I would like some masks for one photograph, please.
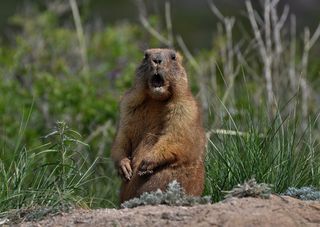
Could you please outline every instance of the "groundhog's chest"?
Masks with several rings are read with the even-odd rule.
[[[153,102],[146,102],[129,113],[127,120],[127,128],[126,132],[131,142],[131,147],[133,151],[142,143],[146,143],[151,145],[157,142],[159,136],[163,133],[163,129],[168,117],[168,111],[165,105],[161,103]]]

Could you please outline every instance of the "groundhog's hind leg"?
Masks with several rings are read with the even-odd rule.
[[[180,172],[185,174],[179,174],[181,186],[183,187],[186,193],[186,194],[194,196],[201,196],[203,192],[204,188],[205,176],[205,171],[204,167],[202,163],[198,163],[198,165],[196,165],[189,167],[184,168],[186,169]]]
[[[181,187],[183,188],[187,195],[197,196],[201,196],[204,188],[204,176],[205,178],[204,170],[204,166],[199,162],[192,166],[187,166],[171,168],[166,168],[154,173],[148,177],[143,176],[139,178],[146,180],[142,183],[142,181],[140,185],[137,189],[137,196],[145,192],[155,191],[158,189],[165,191],[167,188],[169,183],[175,180],[180,183]]]
[[[147,181],[148,181],[149,177],[143,176],[145,177],[141,177],[136,174],[134,174],[130,181],[123,181],[121,186],[120,193],[120,203],[122,203],[135,197],[138,197],[145,191],[141,190]]]

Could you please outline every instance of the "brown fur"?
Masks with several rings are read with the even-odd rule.
[[[138,196],[144,192],[153,191],[159,189],[164,190],[171,181],[176,180],[181,184],[187,194],[198,196],[202,194],[204,186],[204,156],[206,140],[198,105],[190,91],[186,73],[181,63],[181,57],[175,51],[168,49],[150,49],[145,52],[145,57],[137,70],[134,86],[124,95],[120,106],[120,123],[112,149],[111,155],[124,179],[121,186],[120,201],[122,202]]]

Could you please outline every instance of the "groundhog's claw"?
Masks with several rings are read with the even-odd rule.
[[[149,175],[153,173],[153,170],[148,170],[144,171],[138,171],[138,175],[141,176],[145,175]]]
[[[125,158],[121,160],[119,166],[119,170],[120,174],[124,176],[125,179],[130,180],[132,176],[132,172],[131,163],[130,159],[126,158]]]
[[[143,175],[152,174],[153,172],[154,165],[153,162],[145,160],[143,160],[140,165],[139,168],[138,175],[142,176]]]

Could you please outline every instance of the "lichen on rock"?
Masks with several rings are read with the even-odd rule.
[[[303,200],[320,200],[320,191],[313,187],[303,187],[298,189],[298,188],[293,187],[289,187],[284,194],[285,195],[289,196]]]
[[[145,192],[139,197],[134,198],[125,202],[121,204],[121,208],[131,208],[144,205],[157,205],[164,204],[172,206],[190,206],[198,204],[207,204],[212,202],[210,196],[197,197],[186,195],[185,190],[181,187],[180,183],[175,180],[169,183],[167,188],[164,192],[159,189],[157,191],[149,192]]]

